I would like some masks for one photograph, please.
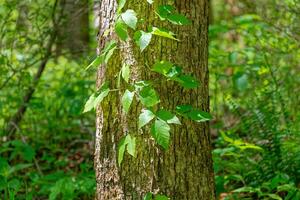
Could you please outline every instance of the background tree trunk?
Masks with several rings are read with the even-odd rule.
[[[138,129],[137,121],[142,107],[137,101],[132,104],[130,114],[125,117],[121,107],[120,99],[123,92],[110,94],[108,98],[97,108],[95,154],[95,166],[97,182],[97,190],[96,199],[141,199],[148,192],[163,194],[171,198],[180,200],[187,199],[215,200],[214,179],[211,154],[211,147],[208,123],[195,123],[188,120],[181,119],[183,125],[172,128],[170,148],[166,151],[162,150],[151,137],[149,128]],[[123,63],[130,65],[131,69],[131,82],[142,80],[155,80],[155,88],[160,96],[161,104],[165,109],[174,110],[177,105],[189,104],[205,111],[209,111],[208,80],[208,32],[209,4],[208,0],[176,0],[173,4],[177,11],[192,19],[192,24],[187,26],[175,26],[165,22],[161,22],[155,15],[154,9],[159,5],[167,4],[167,1],[156,1],[150,6],[147,1],[133,0],[128,2],[128,8],[135,10],[138,14],[138,18],[146,20],[137,29],[147,30],[148,25],[167,28],[176,33],[180,42],[153,36],[152,41],[147,49],[142,54],[131,40],[124,42],[119,42],[120,49],[116,52],[107,66],[99,66],[97,81],[98,88],[105,80],[110,82],[110,88],[116,88],[117,81],[115,77]],[[182,89],[175,83],[165,80],[160,76],[151,72],[148,68],[154,64],[156,60],[168,60],[183,67],[184,72],[191,74],[202,83],[197,89],[189,90]],[[102,0],[100,7],[99,53],[109,39],[116,38],[111,29],[117,6],[116,0]],[[130,133],[137,138],[137,152],[136,159],[125,154],[124,161],[119,169],[117,165],[117,145],[120,139],[126,133]]]
[[[89,43],[89,4],[88,0],[65,0],[60,2],[62,7],[63,5],[66,11],[63,17],[63,21],[62,26],[59,27],[59,36],[57,52],[58,56],[61,53],[62,49],[67,50],[71,53],[72,57],[78,58],[78,55],[82,55],[88,51]]]

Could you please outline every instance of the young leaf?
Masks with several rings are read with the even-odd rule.
[[[118,3],[118,9],[117,11],[119,14],[125,5],[127,0],[119,0]]]
[[[94,103],[94,109],[102,102],[105,97],[109,94],[110,90],[107,83],[104,83],[100,89],[98,93],[100,94],[95,98]]]
[[[131,136],[132,135],[128,135],[126,136],[127,144],[127,150],[128,154],[129,154],[134,157],[135,157],[136,153],[135,154],[136,150],[136,138]]]
[[[173,66],[174,65],[170,62],[166,61],[158,61],[160,62],[156,62],[152,68],[152,71],[154,71],[161,74],[166,76],[167,74]]]
[[[142,51],[149,45],[151,41],[152,35],[151,33],[147,33],[143,31],[137,31],[136,33],[135,31],[134,39],[136,43],[140,48],[141,52]]]
[[[169,125],[164,121],[157,119],[159,120],[156,120],[154,124],[153,124],[151,129],[151,133],[153,137],[159,145],[160,145],[165,149],[167,149],[169,146],[170,132],[169,134],[170,129]]]
[[[179,119],[178,120],[177,116],[166,110],[161,110],[157,112],[157,114],[158,118],[159,118],[164,121],[170,124],[176,124],[181,125],[181,123]]]
[[[122,66],[121,73],[122,77],[128,84],[129,80],[130,74],[130,69],[129,65],[125,64]]]
[[[88,112],[94,108],[94,104],[95,98],[96,100],[95,94],[92,94],[89,98],[84,107],[83,113],[84,113]]]
[[[105,56],[104,62],[107,64],[109,60],[113,54],[115,50],[117,47],[116,46],[112,48],[108,50],[108,51]]]
[[[91,62],[93,63],[91,63],[87,66],[85,70],[87,70],[92,67],[98,67],[102,62],[103,64],[104,56],[100,56],[102,55],[98,56]]]
[[[162,5],[164,6],[159,6],[156,13],[160,18],[162,20],[166,20],[166,19],[170,22],[176,25],[187,25],[191,23],[189,19],[183,15],[181,14],[175,13],[175,10],[173,6],[167,5]]]
[[[134,10],[125,10],[127,11],[123,13],[122,12],[121,17],[125,23],[127,25],[131,28],[134,29],[136,28],[137,20],[136,14]]]
[[[153,26],[151,34],[152,33],[154,35],[155,35],[171,39],[178,41],[180,41],[174,37],[175,34],[169,31],[167,31],[154,27]]]
[[[153,200],[153,197],[152,199],[153,195],[151,192],[148,192],[145,196],[143,200]]]
[[[163,195],[156,195],[155,198],[155,200],[169,200],[169,198],[167,196]]]
[[[99,103],[101,103],[104,98],[109,94],[110,90],[107,83],[104,83],[101,87],[98,92],[91,95],[85,105],[83,113],[90,111],[94,108],[96,108]]]
[[[121,139],[118,145],[118,162],[119,166],[120,166],[123,160],[125,151],[127,149],[128,154],[129,154],[134,157],[135,157],[136,147],[136,138],[131,136],[130,134],[129,134],[122,138]]]
[[[126,41],[128,37],[127,28],[123,21],[120,19],[119,18],[116,22],[115,27],[115,31],[117,35],[118,35],[121,40]]]
[[[181,115],[185,117],[195,121],[198,122],[203,122],[208,121],[212,119],[212,117],[209,113],[195,109],[190,105],[181,105],[176,107],[176,112]]]
[[[126,144],[127,140],[126,142],[126,137],[123,137],[120,141],[118,145],[118,162],[119,166],[120,166],[123,160],[126,147],[127,143]]]
[[[173,14],[174,8],[174,7],[170,5],[161,5],[163,6],[159,6],[156,13],[161,19],[161,20],[165,20],[172,12]]]
[[[139,92],[139,96],[142,104],[147,107],[151,107],[159,103],[160,102],[159,98],[156,93],[156,92],[152,87],[148,86],[149,87],[145,87]]]
[[[185,75],[183,74],[177,77],[173,78],[173,80],[178,82],[182,87],[189,89],[197,88],[199,86],[199,82],[196,79],[189,75]]]
[[[188,117],[192,120],[196,121],[197,122],[203,122],[208,121],[212,119],[212,116],[208,113],[203,111],[193,110],[192,111],[188,113]]]
[[[179,14],[172,14],[167,17],[168,21],[169,21],[174,24],[177,25],[189,25],[191,23],[189,19],[183,15]]]
[[[125,112],[128,113],[130,107],[132,103],[134,95],[134,92],[130,92],[129,90],[126,90],[121,100],[122,105]]]
[[[139,117],[138,127],[141,128],[150,122],[155,116],[155,115],[152,111],[145,109],[143,109],[142,112]]]

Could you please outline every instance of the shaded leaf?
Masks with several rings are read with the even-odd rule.
[[[157,117],[158,117],[162,120],[170,124],[176,124],[181,125],[181,123],[179,119],[178,120],[177,116],[170,112],[166,110],[161,110],[157,112]]]
[[[140,100],[143,105],[147,107],[151,107],[159,103],[160,102],[159,98],[156,93],[156,92],[152,87],[148,86],[149,87],[144,87],[139,93]]]
[[[152,71],[154,71],[163,75],[167,75],[167,74],[173,66],[174,65],[170,62],[166,61],[159,61],[155,63],[152,68]]]
[[[203,111],[193,110],[188,113],[188,117],[192,120],[196,121],[197,122],[203,122],[208,121],[212,119],[212,116],[208,113]]]
[[[126,147],[127,143],[126,144],[127,140],[126,142],[126,137],[124,137],[119,141],[118,148],[118,162],[119,166],[120,166],[123,160]]]
[[[127,28],[123,21],[120,19],[118,19],[115,25],[115,31],[117,35],[118,35],[121,40],[126,41],[128,37]]]

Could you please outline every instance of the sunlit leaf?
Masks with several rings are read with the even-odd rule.
[[[136,43],[140,48],[141,52],[142,51],[149,45],[151,41],[152,35],[153,34],[142,31],[137,31],[134,36],[134,39]]]
[[[145,109],[143,109],[142,112],[139,117],[138,127],[141,128],[147,124],[153,119],[154,119],[155,115],[152,111]]]
[[[127,146],[127,150],[128,154],[129,154],[134,157],[135,157],[136,153],[136,138],[130,135],[128,135],[126,136]]]
[[[171,39],[179,41],[179,40],[174,37],[175,34],[170,31],[168,31],[154,27],[153,26],[151,34],[152,33],[154,35],[155,35]]]
[[[136,14],[134,10],[132,10],[128,9],[130,10],[125,10],[127,11],[123,13],[122,12],[121,17],[126,25],[127,25],[131,28],[134,29],[136,28],[137,20]]]
[[[119,0],[118,3],[118,11],[117,11],[119,14],[125,5],[127,0]]]
[[[130,66],[126,64],[125,63],[122,67],[121,72],[122,78],[128,83],[129,82],[130,72]]]
[[[127,89],[122,97],[121,101],[123,108],[126,113],[128,113],[130,107],[132,103],[134,95],[134,92],[131,92],[128,90]]]

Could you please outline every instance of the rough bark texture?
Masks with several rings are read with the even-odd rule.
[[[196,123],[182,119],[182,126],[172,127],[170,148],[166,151],[162,150],[151,137],[149,127],[139,130],[137,122],[142,106],[138,101],[134,101],[129,114],[125,116],[122,110],[120,100],[124,90],[120,92],[111,93],[97,109],[95,152],[95,166],[97,182],[97,188],[96,199],[100,200],[109,199],[142,199],[147,192],[157,193],[166,195],[172,199],[211,200],[215,199],[213,170],[212,165],[209,123]],[[108,65],[99,67],[97,77],[97,84],[98,88],[104,81],[109,81],[111,88],[116,88],[117,82],[116,76],[119,72],[123,63],[129,64],[131,68],[131,82],[142,80],[154,80],[154,87],[160,96],[161,102],[158,107],[170,110],[174,110],[177,105],[188,104],[206,111],[209,111],[208,80],[208,69],[207,65],[208,55],[208,0],[186,0],[166,1],[156,1],[150,6],[145,0],[130,0],[127,7],[136,11],[139,18],[145,20],[143,24],[139,25],[138,29],[146,31],[149,25],[168,28],[177,34],[178,42],[154,36],[149,47],[142,54],[130,39],[126,42],[119,42],[120,49],[116,51]],[[173,82],[167,81],[159,75],[148,70],[157,60],[168,60],[183,67],[185,73],[191,74],[202,83],[198,89],[188,90],[183,89]],[[116,39],[111,27],[113,23],[117,6],[116,0],[102,0],[100,6],[99,52],[111,38]],[[155,15],[154,9],[159,5],[170,4],[177,8],[178,12],[184,14],[192,20],[192,24],[188,26],[176,26],[166,22],[161,22]],[[117,164],[117,146],[119,139],[127,133],[134,135],[137,139],[137,154],[135,158],[126,154],[120,169]],[[127,85],[122,83],[122,89]]]

